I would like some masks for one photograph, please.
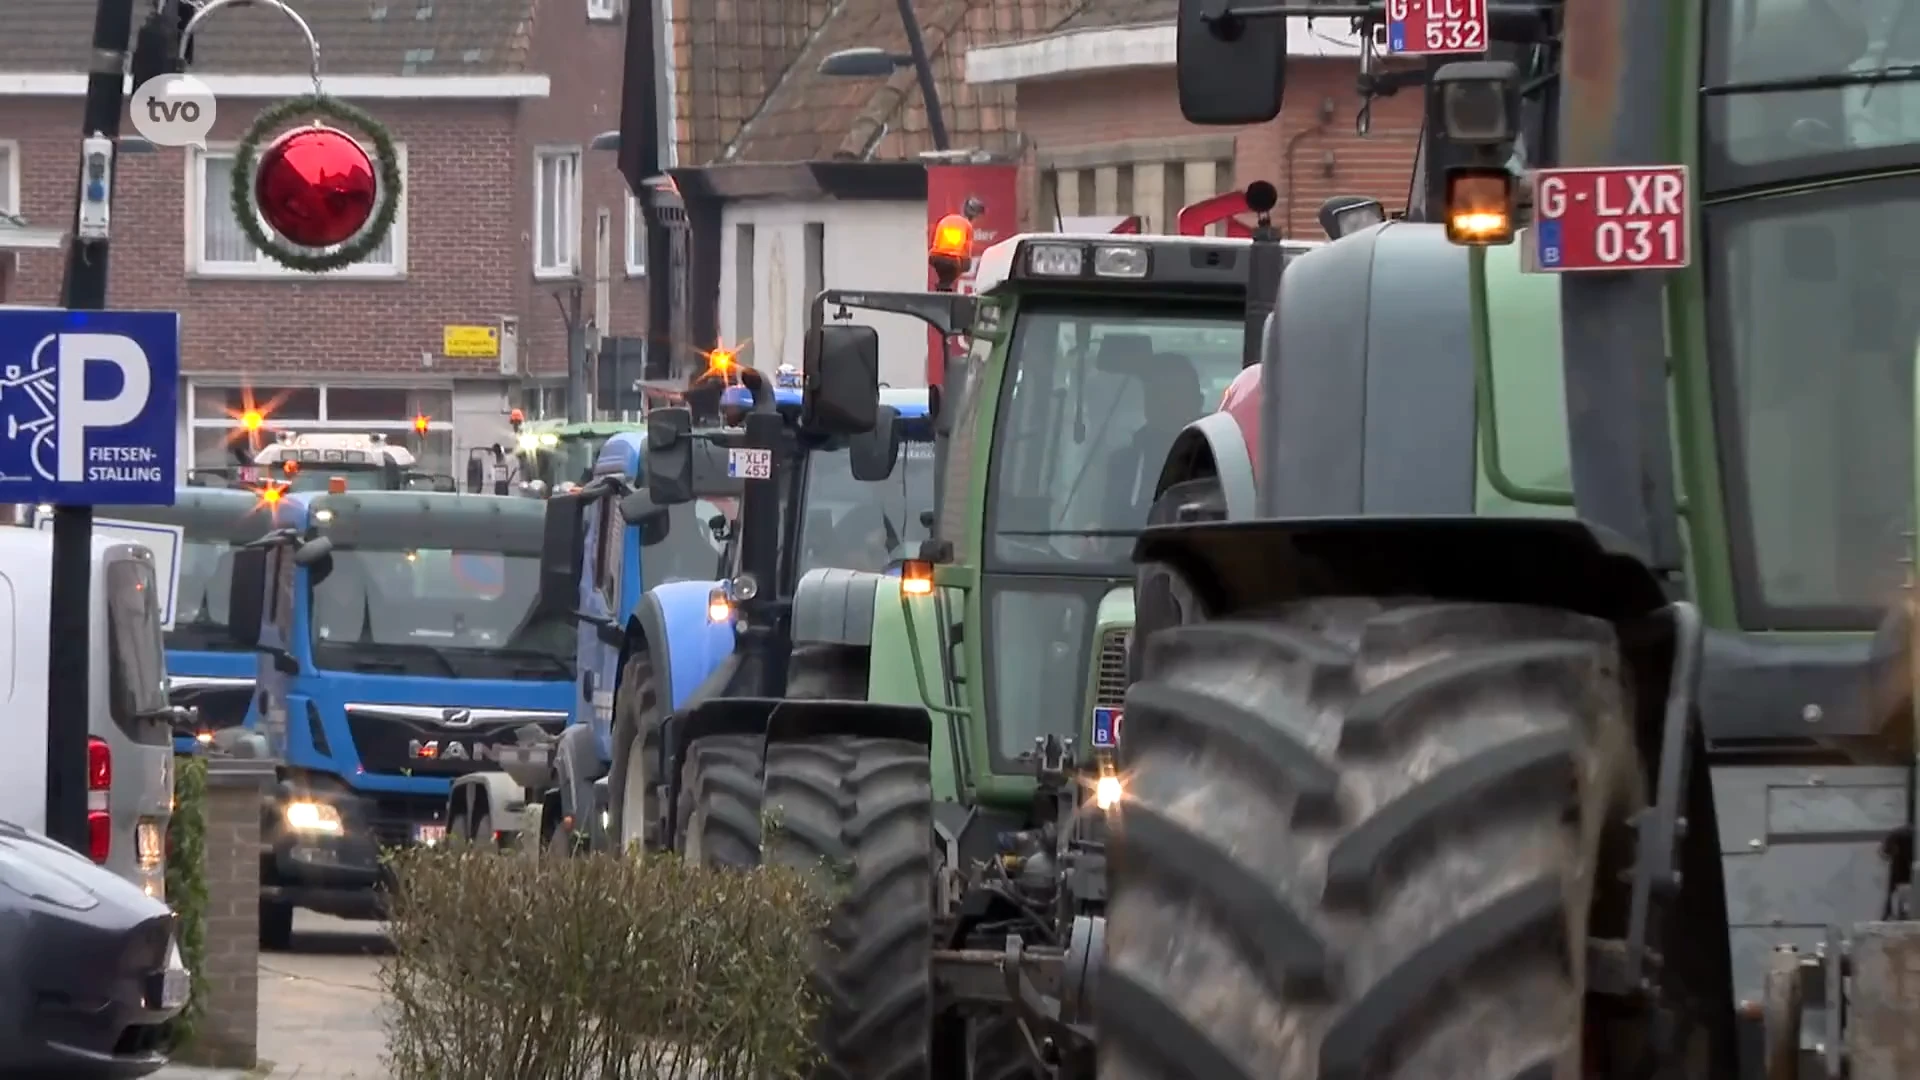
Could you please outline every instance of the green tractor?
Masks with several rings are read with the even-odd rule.
[[[819,984],[829,996],[820,1038],[829,1076],[1088,1077],[1093,1065],[1089,981],[1102,951],[1104,809],[1119,788],[1113,754],[1132,614],[1132,536],[1148,521],[1162,464],[1176,436],[1204,416],[1246,366],[1250,297],[1273,289],[1286,245],[1200,237],[1030,235],[1010,238],[981,255],[976,295],[827,291],[815,300],[806,338],[802,429],[855,437],[873,408],[843,403],[875,394],[872,328],[851,323],[854,308],[916,316],[947,336],[971,339],[950,361],[934,409],[938,507],[930,516],[934,539],[885,574],[832,571],[801,581],[789,604],[740,616],[792,654],[785,702],[711,702],[667,721],[688,770],[672,796],[688,831],[688,857],[739,864],[743,839],[762,863],[848,871],[827,876],[838,894]],[[828,702],[810,691],[819,655],[840,656]]]
[[[1290,18],[1339,17],[1398,51],[1467,53],[1425,59],[1426,124],[1407,218],[1359,228],[1288,264],[1263,344],[1259,389],[1232,418],[1251,454],[1201,433],[1182,436],[1156,484],[1178,504],[1138,538],[1133,681],[1126,694],[1095,1018],[1100,1076],[1240,1080],[1898,1077],[1920,1075],[1920,929],[1913,921],[1914,726],[1909,602],[1915,538],[1915,365],[1920,356],[1920,4],[1806,0],[1567,0],[1563,3],[1257,4],[1249,0],[1182,0],[1177,20],[1182,111],[1195,123],[1258,124],[1280,110]],[[1363,88],[1403,75],[1371,66]]]

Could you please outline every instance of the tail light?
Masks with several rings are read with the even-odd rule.
[[[93,736],[88,742],[88,825],[89,855],[97,864],[104,864],[111,854],[111,818],[109,797],[112,781],[112,757],[110,748],[104,740]]]

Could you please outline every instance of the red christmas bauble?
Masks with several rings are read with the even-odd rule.
[[[344,243],[360,231],[373,216],[378,200],[378,186],[371,157],[353,138],[335,129],[316,126],[297,129],[283,134],[260,154],[255,174],[254,192],[256,203],[267,225],[289,243],[304,248],[324,248]]]

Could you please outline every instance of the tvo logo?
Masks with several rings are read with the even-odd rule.
[[[86,479],[88,431],[123,427],[135,421],[148,406],[153,374],[148,354],[136,340],[118,334],[76,332],[48,335],[34,347],[27,372],[9,365],[0,388],[19,392],[7,397],[7,434],[10,439],[30,437],[32,467],[45,481],[78,484]],[[87,372],[89,363],[109,364],[119,372],[119,388],[110,397],[87,397]]]
[[[188,74],[166,74],[152,78],[136,89],[129,103],[129,116],[140,134],[156,145],[206,148],[206,138],[216,121],[217,107],[213,94],[203,81]]]

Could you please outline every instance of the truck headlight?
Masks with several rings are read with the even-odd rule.
[[[284,816],[287,827],[292,831],[339,835],[343,830],[343,823],[337,808],[327,804],[306,800],[296,800],[286,805]]]
[[[1095,803],[1101,811],[1109,811],[1117,807],[1124,795],[1123,783],[1118,775],[1107,774],[1099,777],[1095,786]]]

